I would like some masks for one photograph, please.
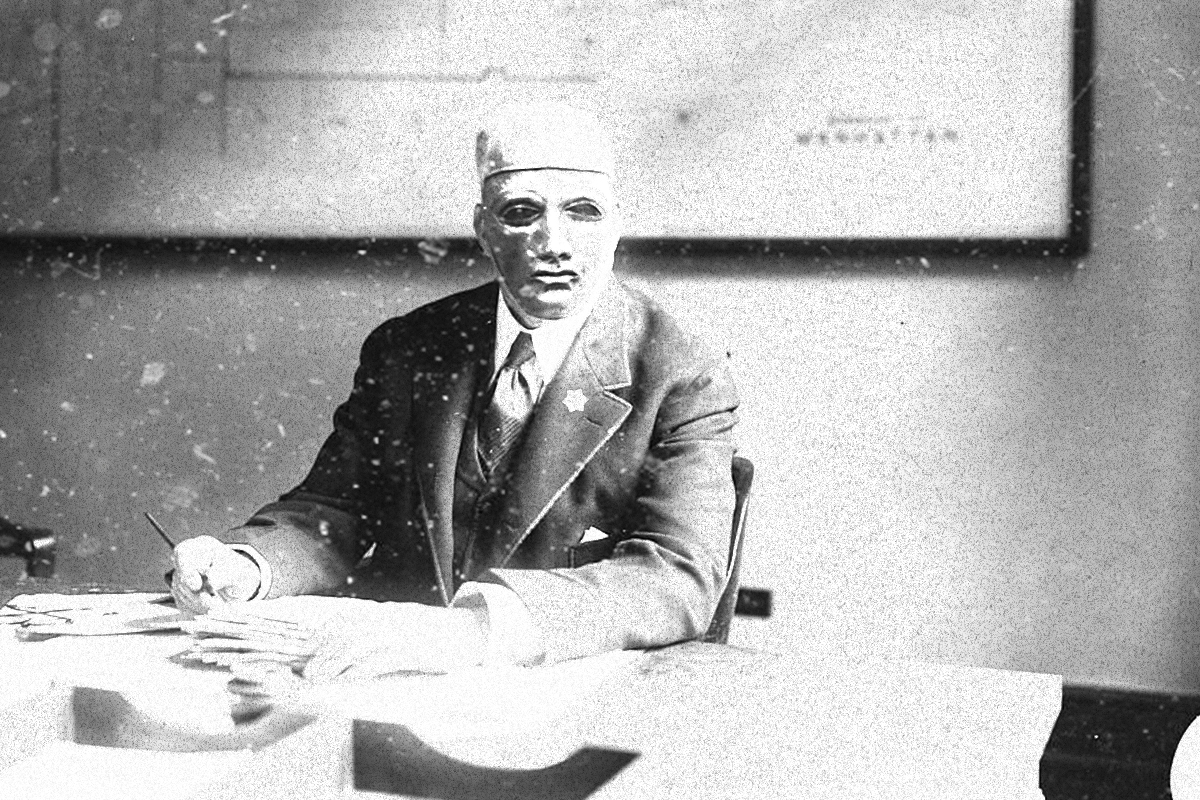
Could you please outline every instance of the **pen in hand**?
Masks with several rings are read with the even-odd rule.
[[[165,541],[168,546],[174,550],[176,544],[169,536],[162,527],[149,512],[143,512],[146,518],[161,538]]]
[[[145,517],[157,533],[163,539],[173,552],[175,548],[175,543],[153,516],[148,512],[144,512]],[[174,568],[164,574],[164,579],[168,586],[173,585]]]
[[[146,518],[156,532],[171,549],[173,555],[176,547],[176,544],[154,517],[148,512],[143,512]],[[211,584],[207,575],[202,575],[202,583],[199,591],[214,597],[220,598],[220,596]],[[174,581],[175,569],[172,569],[165,573],[164,578],[168,586],[174,587]]]

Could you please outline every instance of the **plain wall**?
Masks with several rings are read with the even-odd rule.
[[[774,591],[774,615],[766,621],[739,619],[732,641],[787,653],[890,656],[1059,673],[1073,683],[1200,692],[1200,495],[1197,491],[1197,343],[1200,327],[1196,272],[1200,109],[1200,8],[1187,1],[1096,0],[1091,253],[1080,260],[818,259],[759,250],[747,255],[697,256],[675,251],[622,256],[619,272],[731,352],[743,399],[740,446],[758,467],[743,582]],[[90,242],[61,253],[19,247],[6,252],[0,283],[0,515],[61,533],[61,575],[153,585],[167,565],[166,550],[139,515],[149,509],[181,536],[234,524],[302,478],[347,390],[362,337],[384,318],[488,277],[486,265],[466,253],[426,265],[415,248],[375,245],[362,248],[235,246],[236,253],[118,246]]]

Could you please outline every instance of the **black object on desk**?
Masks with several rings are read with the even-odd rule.
[[[1170,800],[1169,778],[1171,765],[1177,747],[1189,725],[1200,715],[1200,695],[1184,695],[1162,692],[1128,691],[1080,686],[1065,686],[1063,692],[1063,706],[1042,759],[1040,787],[1046,800]]]
[[[355,787],[360,790],[450,800],[522,800],[529,797],[544,800],[583,800],[638,757],[637,753],[593,747],[580,748],[565,761],[548,767],[533,769],[503,769],[483,767],[458,760],[439,752],[402,725],[371,721],[353,720],[353,771]]]
[[[12,556],[25,558],[25,573],[27,577],[40,578],[54,577],[56,538],[52,531],[46,529],[28,528],[0,517],[0,556]]]

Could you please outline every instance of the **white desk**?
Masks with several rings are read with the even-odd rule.
[[[481,765],[523,770],[551,767],[584,745],[639,754],[591,796],[598,798],[770,798],[972,800],[1040,800],[1038,764],[1061,704],[1061,679],[1053,676],[909,663],[804,661],[716,645],[690,643],[657,651],[616,653],[542,669],[472,670],[453,675],[400,678],[325,690],[316,702],[319,720],[299,737],[249,756],[257,789],[241,778],[204,792],[204,797],[264,797],[273,787],[289,798],[337,796],[320,775],[349,785],[350,717],[401,724],[446,757]],[[170,707],[193,729],[228,724],[223,672],[191,669],[167,660],[184,646],[183,636],[155,635],[0,644],[0,665],[14,690],[0,701],[0,731],[15,731],[0,747],[3,754],[39,726],[53,736],[70,736],[54,719],[53,701],[34,714],[19,699],[45,697],[49,684],[91,686],[127,693],[152,715]],[[347,796],[394,796],[345,789]]]

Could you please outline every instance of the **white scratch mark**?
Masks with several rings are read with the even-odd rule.
[[[192,449],[193,454],[198,458],[213,465],[216,465],[216,460],[210,455],[205,452],[203,448],[206,446],[206,443],[199,443],[194,445]]]
[[[190,508],[199,497],[199,493],[194,489],[188,486],[182,485],[178,485],[171,488],[168,493],[162,504],[163,510],[172,511],[183,509]]]
[[[437,265],[445,258],[449,251],[448,243],[440,239],[424,239],[417,243],[417,248],[426,264]]]
[[[139,384],[141,387],[157,385],[162,381],[166,373],[166,365],[160,362],[152,362],[145,365]]]
[[[123,18],[122,12],[119,9],[107,8],[101,11],[94,24],[97,29],[104,30],[111,30],[121,25]]]

